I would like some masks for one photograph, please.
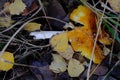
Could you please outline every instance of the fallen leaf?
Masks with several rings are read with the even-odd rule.
[[[73,48],[69,45],[65,52],[61,53],[62,52],[58,53],[64,58],[68,60],[72,58],[74,53]]]
[[[68,65],[68,73],[70,77],[77,77],[83,72],[85,68],[84,67],[78,60],[74,59],[70,59]]]
[[[5,3],[6,3],[7,0],[0,0],[0,11],[2,11]]]
[[[0,70],[4,71],[8,71],[8,70],[12,69],[13,65],[14,64],[8,63],[9,62],[10,62],[14,63],[14,57],[12,53],[8,52],[4,52],[0,57]],[[8,62],[6,62],[4,61],[8,61]]]
[[[55,51],[59,52],[57,53],[61,53],[65,52],[68,47],[68,39],[67,32],[64,32],[53,36],[50,40],[50,43],[54,50]]]
[[[52,54],[54,60],[53,61],[49,67],[49,69],[53,71],[55,73],[60,73],[66,71],[67,67],[67,65],[65,61],[62,56],[61,56],[58,54]]]
[[[26,7],[26,6],[23,2],[22,0],[15,0],[15,1],[6,7],[10,13],[10,14],[14,15],[18,15],[23,12]]]
[[[23,29],[30,32],[37,30],[40,30],[41,26],[41,24],[33,22],[29,22],[31,23],[26,24]]]
[[[37,9],[38,9],[39,6],[38,5],[36,1],[34,0],[30,0],[28,1],[24,0],[24,1],[27,6],[27,7],[22,13],[23,16],[25,16],[33,12]]]
[[[120,14],[120,7],[119,3],[120,5],[120,0],[108,0],[109,3],[112,8],[115,12],[119,12]]]
[[[0,27],[7,27],[11,26],[14,21],[10,19],[12,18],[9,16],[2,16],[4,17],[0,17]]]

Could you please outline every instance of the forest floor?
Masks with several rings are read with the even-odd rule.
[[[119,0],[0,0],[0,57],[0,66],[4,63],[7,64],[2,66],[4,67],[12,65],[11,69],[5,70],[1,67],[0,68],[0,80],[120,80],[120,23],[120,19],[119,15],[120,11]],[[78,9],[79,4],[87,8],[84,8],[91,11],[91,15],[89,13],[85,13],[86,16],[80,20],[80,22],[70,18],[70,15],[77,15],[77,20],[80,16],[76,14],[82,11],[82,9]],[[89,36],[85,34],[85,32],[79,34],[71,32],[72,31],[82,28],[87,25],[90,26],[95,24],[96,28],[90,27],[88,31],[94,31],[93,29],[97,29],[96,30],[93,35]],[[6,60],[1,56],[6,52],[10,52],[13,56],[14,60],[12,63],[10,60],[11,59],[9,56],[5,56]],[[76,48],[81,49],[81,46],[77,46],[81,40],[83,47],[88,45],[84,50],[76,50]],[[106,39],[102,43],[96,39],[100,39],[98,37],[102,36],[102,32]],[[31,36],[32,33],[37,32],[42,32],[43,30],[42,38],[37,39],[40,34],[38,33]],[[76,40],[75,44],[71,42],[71,38],[82,39],[80,40]],[[65,49],[66,45],[71,47],[65,52],[67,53],[61,51]],[[101,61],[95,64],[94,56]],[[104,59],[99,55],[100,51],[104,53]],[[67,34],[62,35],[62,31],[68,33],[68,37],[64,36]],[[87,49],[88,50],[91,49],[90,56],[88,59],[89,52],[87,53]],[[95,50],[97,45],[101,50]],[[94,45],[89,48],[89,44],[90,44]],[[75,9],[77,13],[72,13]],[[69,41],[65,44],[66,39]],[[88,12],[83,10],[82,16],[84,12]],[[88,38],[92,36],[92,40]],[[70,32],[73,35],[69,36]],[[93,44],[89,41],[94,41]],[[53,35],[49,37],[50,33]],[[80,37],[79,35],[84,35]],[[108,40],[108,44],[106,43]],[[95,15],[94,17],[91,16]],[[86,53],[84,54],[85,50]],[[71,61],[71,66],[70,64]]]

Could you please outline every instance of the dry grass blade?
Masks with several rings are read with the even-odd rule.
[[[39,18],[34,18],[24,23],[12,36],[4,47],[1,52],[0,55],[5,51],[11,42],[14,38],[23,28],[26,24],[36,19],[37,19]]]
[[[97,30],[97,34],[96,34],[95,41],[94,41],[94,46],[92,51],[91,59],[89,64],[89,67],[88,67],[88,72],[87,72],[87,80],[89,80],[90,77],[90,69],[92,64],[92,60],[94,56],[93,54],[94,54],[95,46],[96,46],[97,38],[98,38],[98,35],[101,28],[102,21],[106,12],[105,11],[106,10],[106,7],[104,7],[103,11],[102,11],[102,15],[100,16],[100,19],[98,23],[98,30]],[[85,0],[81,0],[83,2],[83,4],[85,4],[87,7],[89,7],[91,10],[92,8],[88,6],[87,2],[85,2]],[[107,5],[108,4],[108,0],[106,0],[106,2],[105,5]],[[95,6],[94,9],[96,9]],[[93,1],[94,2],[94,1]],[[94,10],[93,10],[94,11]],[[95,10],[96,11],[96,10]],[[99,13],[98,13],[99,14]],[[112,57],[112,56],[111,56]]]
[[[113,51],[115,40],[116,35],[117,33],[118,25],[116,25],[115,30],[114,36],[113,37],[113,41],[111,49],[110,57],[109,60],[109,64],[111,64],[112,59]],[[117,18],[117,20],[118,20],[118,19]]]

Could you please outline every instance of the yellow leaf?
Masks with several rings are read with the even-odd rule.
[[[68,39],[67,32],[63,32],[63,33],[58,34],[54,36],[50,39],[50,43],[54,50],[58,52],[65,52],[68,47]]]
[[[52,54],[54,60],[49,67],[51,71],[52,70],[54,73],[58,73],[66,71],[67,67],[66,68],[67,65],[65,61],[60,55],[56,54]]]
[[[9,16],[5,17],[7,16],[3,17],[0,17],[0,27],[8,27],[15,21],[11,20],[11,17]]]
[[[72,58],[74,53],[73,48],[69,45],[65,52],[61,53],[62,52],[58,53],[64,58],[68,60]]]
[[[78,60],[74,59],[70,59],[70,60],[68,64],[68,72],[70,77],[77,77],[83,72],[85,68],[84,67]]]
[[[33,22],[29,22],[31,23],[26,24],[23,29],[27,31],[32,32],[30,31],[40,30],[41,24]]]
[[[14,57],[12,53],[8,52],[4,52],[0,57],[0,70],[5,71],[6,71],[10,70],[13,66],[13,64],[9,63],[7,63],[10,62],[14,63]],[[4,62],[4,60],[9,61],[7,62]]]
[[[23,13],[23,11],[26,7],[26,6],[23,2],[22,0],[16,0],[8,6],[8,11],[9,9],[10,14],[15,15],[19,15],[22,11]]]

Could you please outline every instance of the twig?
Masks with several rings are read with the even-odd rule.
[[[1,52],[0,53],[0,59],[1,57],[1,56],[5,50],[6,50],[10,43],[14,38],[23,28],[26,24],[32,21],[40,18],[41,17],[36,17],[38,18],[34,18],[26,22],[13,34],[7,43],[3,48]]]
[[[20,20],[8,28],[3,31],[0,32],[0,33],[4,33],[4,32],[8,31],[13,28],[17,25],[25,22],[29,20],[35,16],[37,13],[38,15],[38,11],[39,13],[41,9],[42,11],[42,7],[41,3],[39,1],[39,0],[38,1],[39,3],[39,5],[41,5],[41,7],[39,7],[37,11],[30,16],[30,17],[25,20],[24,19],[24,18]],[[3,12],[4,12],[4,11],[3,10]]]
[[[7,72],[5,72],[3,79],[4,80],[5,80]]]
[[[120,60],[118,60],[115,64],[109,71],[105,76],[103,80],[106,80],[109,75],[113,70],[114,68],[115,70],[115,68],[120,62]]]
[[[36,48],[40,48],[49,47],[51,45],[47,44],[49,45],[39,46],[35,45],[24,41],[22,41],[18,39],[14,38],[13,40],[15,40],[28,45]],[[0,34],[1,35],[2,35],[8,38],[12,38],[11,37],[3,34]]]
[[[90,76],[90,71],[92,63],[92,61],[94,57],[94,53],[97,42],[97,40],[101,26],[103,17],[105,12],[106,8],[104,8],[103,12],[98,25],[97,33],[95,39],[93,48],[91,57],[90,62],[88,68],[87,76],[87,80],[89,80]],[[108,2],[108,0],[106,2],[106,6]]]
[[[102,7],[105,8],[110,11],[116,14],[117,14],[115,11],[110,8],[105,4],[102,2],[100,2]]]

